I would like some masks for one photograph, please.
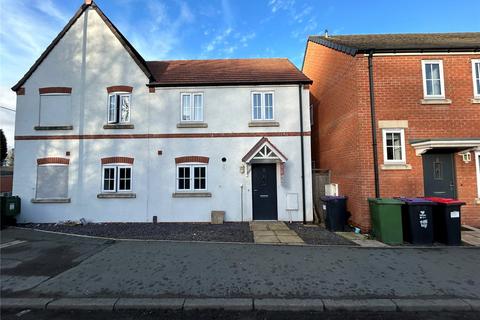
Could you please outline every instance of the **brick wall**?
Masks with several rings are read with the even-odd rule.
[[[377,56],[373,57],[374,71],[376,111],[377,120],[408,120],[409,127],[405,129],[406,153],[407,163],[412,166],[412,170],[382,170],[380,166],[383,162],[383,145],[381,129],[377,129],[380,186],[381,196],[423,196],[423,174],[422,157],[415,154],[415,150],[407,142],[412,139],[429,138],[468,138],[480,136],[480,104],[472,104],[473,93],[471,59],[480,59],[480,55],[465,55]],[[371,136],[369,87],[368,78],[368,59],[363,54],[352,57],[309,41],[303,72],[314,81],[311,87],[311,93],[314,110],[315,124],[312,131],[313,158],[318,168],[332,170],[332,182],[339,183],[340,193],[350,196],[348,208],[353,215],[352,222],[367,230],[370,226],[367,198],[375,196]],[[477,200],[475,161],[465,164],[459,155],[455,155],[458,198],[468,203],[463,209],[463,222],[480,227],[480,205]],[[446,98],[453,100],[451,105],[421,105],[423,94],[421,60],[438,59],[443,60]]]

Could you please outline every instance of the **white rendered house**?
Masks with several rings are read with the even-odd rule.
[[[311,169],[309,99],[308,85],[312,82],[286,59],[252,59],[165,61],[145,61],[95,4],[87,1],[22,79],[12,88],[17,94],[17,107],[15,135],[15,163],[13,193],[22,198],[22,211],[18,222],[52,222],[84,218],[96,222],[148,222],[154,219],[160,221],[209,222],[213,210],[225,211],[225,221],[276,220],[313,221]]]

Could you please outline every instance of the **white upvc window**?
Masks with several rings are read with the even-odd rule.
[[[424,94],[424,98],[439,99],[444,99],[445,97],[444,79],[443,66],[443,60],[423,60],[422,63],[423,85]]]
[[[182,192],[203,191],[207,191],[207,166],[203,164],[182,164],[177,166],[177,177],[176,190]]]
[[[131,103],[131,93],[119,92],[110,93],[108,97],[108,103],[107,122],[112,124],[119,123],[119,124],[124,123],[130,123]]]
[[[127,165],[104,165],[102,169],[102,192],[124,192],[132,190],[132,167]]]
[[[194,121],[199,121],[199,122],[203,121],[203,113],[204,108],[203,101],[203,93],[181,93],[181,121],[187,122]]]
[[[383,144],[384,164],[406,164],[405,144],[404,129],[383,129]]]
[[[474,94],[474,98],[479,99],[480,99],[480,59],[473,59],[472,62],[472,74],[473,84]]]
[[[252,120],[262,120],[260,121],[269,120],[274,120],[274,92],[252,92]]]

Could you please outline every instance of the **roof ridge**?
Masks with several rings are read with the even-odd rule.
[[[274,57],[272,58],[224,58],[204,59],[182,59],[162,60],[149,60],[145,61],[148,63],[155,62],[167,62],[192,61],[238,61],[259,60],[286,60],[290,61],[288,58],[284,57]]]

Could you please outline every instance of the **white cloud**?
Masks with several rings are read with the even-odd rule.
[[[281,10],[289,10],[293,8],[295,4],[295,0],[270,0],[268,4],[270,7],[272,12],[274,13]]]

